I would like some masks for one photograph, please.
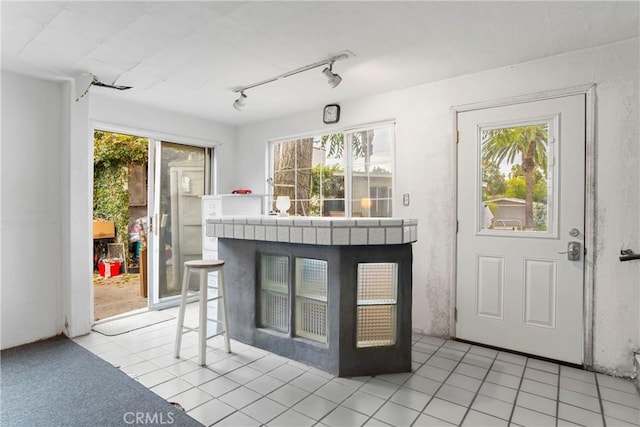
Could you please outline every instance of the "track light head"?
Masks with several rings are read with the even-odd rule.
[[[244,93],[244,91],[241,91],[239,97],[234,101],[233,106],[236,110],[241,111],[245,108],[247,96]]]
[[[328,81],[328,83],[333,89],[341,83],[342,79],[338,74],[332,72],[332,70],[333,62],[321,72],[327,77]]]

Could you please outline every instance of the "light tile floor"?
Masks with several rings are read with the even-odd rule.
[[[232,340],[232,354],[225,354],[220,336],[210,340],[206,368],[197,364],[197,335],[192,333],[184,335],[181,358],[176,360],[173,355],[176,321],[168,321],[109,338],[94,332],[75,341],[128,374],[165,399],[180,403],[191,417],[208,426],[388,426],[575,426],[640,426],[640,399],[634,384],[630,381],[459,342],[421,335],[413,335],[412,357],[413,372],[371,377],[338,378],[317,369]],[[197,312],[196,304],[189,304],[186,324],[194,324]]]

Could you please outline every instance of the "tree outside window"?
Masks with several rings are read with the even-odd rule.
[[[497,229],[501,228],[530,231],[548,231],[547,211],[550,192],[548,169],[549,148],[548,141],[548,123],[485,130],[482,131],[482,199],[491,211],[493,218],[492,228]]]
[[[392,215],[393,149],[393,129],[389,126],[353,132],[340,132],[302,139],[276,142],[272,144],[273,184],[273,201],[279,196],[289,196],[292,202],[288,214],[306,216],[344,216],[387,217]]]

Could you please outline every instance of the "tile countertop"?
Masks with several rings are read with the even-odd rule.
[[[206,236],[211,237],[267,241],[303,244],[322,245],[389,245],[413,243],[417,240],[417,219],[385,218],[288,217],[268,216],[224,216],[206,220]]]

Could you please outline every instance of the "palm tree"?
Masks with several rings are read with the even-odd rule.
[[[355,132],[352,135],[352,147],[354,158],[359,158],[364,157],[367,159],[366,163],[368,163],[368,159],[373,151],[373,142],[374,130],[365,130],[367,131]],[[344,133],[334,133],[334,134],[321,135],[321,149],[328,149],[328,155],[332,157],[342,157],[344,148]]]
[[[532,230],[534,226],[533,213],[534,173],[538,167],[546,178],[547,162],[548,128],[546,124],[540,124],[506,128],[502,128],[485,131],[482,136],[482,161],[499,165],[505,160],[512,165],[518,158],[522,159],[522,167],[525,177],[526,196],[525,201],[525,230]]]

